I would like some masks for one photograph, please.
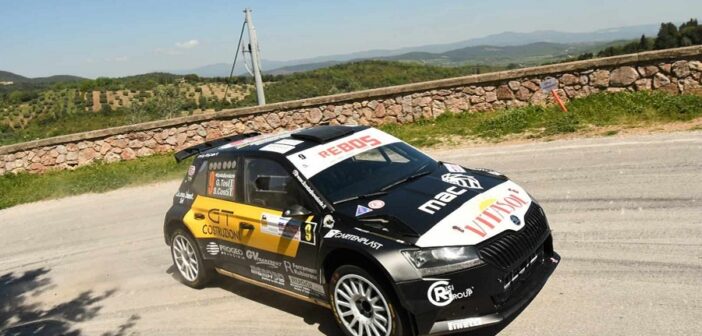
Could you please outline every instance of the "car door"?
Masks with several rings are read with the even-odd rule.
[[[243,250],[234,248],[240,243],[240,234],[234,214],[236,210],[238,197],[237,190],[238,170],[237,157],[225,153],[199,162],[192,184],[192,189],[196,196],[184,218],[184,222],[189,228],[197,240],[205,259],[226,260],[225,256],[243,258]]]
[[[319,275],[315,264],[319,229],[313,214],[291,217],[282,215],[285,210],[297,206],[314,212],[313,204],[298,182],[281,163],[270,158],[253,156],[242,158],[241,162],[242,168],[241,190],[243,194],[234,215],[241,230],[240,242],[246,247],[245,254],[249,264],[251,278],[269,283],[308,295],[319,288]]]

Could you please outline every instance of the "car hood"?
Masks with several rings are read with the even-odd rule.
[[[387,194],[371,199],[365,199],[338,205],[336,210],[348,217],[355,218],[359,226],[396,238],[402,239],[421,247],[476,245],[507,230],[518,231],[524,227],[524,217],[533,201],[523,188],[497,173],[466,169],[451,165],[451,171],[442,165],[429,175],[394,187]]]

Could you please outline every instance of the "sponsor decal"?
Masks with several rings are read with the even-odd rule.
[[[476,327],[481,325],[483,320],[479,317],[474,317],[472,318],[467,318],[458,320],[448,321],[447,326],[449,331],[453,331],[463,329]]]
[[[311,280],[317,281],[318,279],[317,270],[312,268],[296,264],[293,262],[288,261],[284,261],[283,264],[286,272],[298,276],[307,278]]]
[[[445,163],[443,164],[449,172],[458,173],[464,173],[465,171],[466,170],[462,167],[461,166],[449,163]]]
[[[373,210],[364,206],[360,205],[358,205],[355,214],[356,216],[360,216],[370,212]]]
[[[518,231],[524,228],[524,216],[532,204],[532,200],[522,188],[512,181],[506,181],[477,195],[456,207],[452,207],[452,211],[446,215],[437,213],[436,215],[443,217],[417,240],[416,245],[420,247],[452,246],[473,245],[478,244],[507,230]],[[437,197],[422,205],[419,210],[431,214],[445,208],[447,203],[456,198],[449,196],[453,193],[449,191],[445,194]],[[515,225],[512,215],[519,219],[520,225]],[[453,192],[460,190],[454,188]],[[459,191],[467,191],[465,188]]]
[[[228,228],[223,228],[216,226],[205,224],[202,228],[202,233],[205,235],[213,236],[226,239],[239,241],[238,233]]]
[[[207,253],[213,256],[215,256],[219,254],[220,253],[220,249],[218,244],[214,242],[210,242],[206,245],[206,249]]]
[[[190,165],[188,171],[187,176],[191,177],[195,174],[196,170],[196,167],[194,165]]]
[[[260,150],[265,151],[280,153],[280,154],[284,154],[293,149],[294,149],[294,146],[277,143],[272,143],[260,148]]]
[[[291,139],[283,139],[276,142],[277,144],[281,144],[293,146],[297,146],[299,144],[305,142],[301,140]]]
[[[441,307],[447,306],[455,300],[471,297],[473,293],[473,288],[468,288],[463,291],[458,293],[454,293],[454,286],[450,284],[448,280],[439,280],[431,284],[427,292],[427,296],[429,300],[433,305]]]
[[[213,152],[211,153],[207,153],[198,155],[197,157],[198,159],[207,158],[215,157],[219,155],[219,152]]]
[[[261,268],[257,266],[250,266],[251,273],[257,276],[264,281],[272,283],[279,286],[285,286],[285,277],[283,274],[266,269]]]
[[[384,207],[385,206],[385,202],[381,200],[373,200],[368,203],[368,207],[372,209],[380,209]]]
[[[448,173],[442,175],[442,181],[459,186],[464,188],[473,189],[483,189],[479,182],[475,177],[468,175],[457,173]]]
[[[319,145],[305,150],[300,153],[294,154],[287,156],[288,160],[296,166],[305,177],[309,178],[341,161],[375,148],[392,143],[399,142],[400,140],[384,132],[374,129],[367,129],[328,143]]]
[[[520,225],[521,223],[520,219],[516,216],[515,215],[511,215],[510,218],[512,222],[516,225]]]
[[[324,294],[324,288],[321,284],[313,282],[309,280],[299,278],[289,275],[288,277],[290,285],[293,289],[304,294],[309,295],[312,291],[320,294]]]
[[[300,240],[300,228],[301,222],[292,218],[282,217],[272,214],[263,213],[261,216],[261,228],[262,232],[268,234],[294,240]]]
[[[299,170],[293,170],[293,176],[295,176],[303,187],[308,193],[322,209],[325,209],[327,206],[307,182],[307,181],[303,179],[303,178],[298,171]]]
[[[505,175],[501,173],[490,169],[484,168],[471,168],[471,170],[484,172],[495,176],[503,176]]]
[[[330,239],[328,238],[343,239],[359,243],[366,246],[367,246],[376,250],[380,249],[384,244],[369,239],[365,237],[361,237],[355,234],[343,233],[339,230],[332,229],[325,234],[324,238]]]
[[[261,216],[261,231],[264,233],[285,238],[287,239],[296,240],[306,244],[315,245],[316,241],[316,223],[308,222],[302,222],[292,218],[282,217],[272,214],[263,213]]]
[[[440,210],[453,200],[467,191],[466,189],[461,189],[453,186],[434,196],[434,198],[426,202],[418,207],[418,210],[428,213],[433,215],[435,212]]]
[[[287,131],[271,135],[269,134],[260,135],[239,140],[235,141],[229,143],[219,147],[219,149],[226,149],[235,147],[240,148],[250,145],[258,145],[263,143],[268,142],[287,137],[295,131]]]
[[[212,222],[216,224],[223,224],[228,227],[230,222],[234,220],[234,214],[232,211],[213,208],[208,211],[208,219]]]
[[[323,225],[323,227],[328,228],[333,228],[335,223],[334,217],[330,214],[326,214],[328,215],[325,215],[322,221]]]
[[[272,260],[261,257],[259,252],[250,250],[246,250],[245,254],[247,259],[252,260],[254,261],[256,265],[268,266],[269,267],[274,269],[278,269],[282,264],[282,262]]]
[[[208,186],[207,191],[208,195],[224,197],[228,197],[230,198],[234,197],[235,185],[235,174],[233,171],[229,172],[223,171],[210,171],[208,179]]]
[[[185,192],[180,192],[180,191],[175,194],[176,199],[177,198],[179,198],[179,203],[182,204],[183,204],[186,199],[188,200],[192,200],[194,199],[194,195],[193,193]]]
[[[193,193],[185,192],[177,192],[175,195],[175,197],[189,199],[187,200],[191,200],[194,198],[194,194]]]
[[[219,244],[219,250],[221,255],[235,258],[243,260],[245,259],[243,250],[238,248],[222,244]]]
[[[513,215],[514,211],[528,205],[529,203],[516,194],[512,193],[499,199],[495,198],[489,198],[480,203],[481,212],[468,223],[464,224],[465,233],[471,233],[483,237],[487,236],[489,232],[493,230],[501,224],[506,217],[510,217],[512,223],[519,225],[520,221],[519,218]]]

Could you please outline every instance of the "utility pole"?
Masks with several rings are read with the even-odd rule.
[[[251,54],[256,90],[258,105],[265,105],[265,100],[264,89],[261,74],[260,52],[256,35],[256,33],[251,14],[251,9],[247,8],[244,10],[245,16],[245,23],[248,28],[249,38],[249,50]]]

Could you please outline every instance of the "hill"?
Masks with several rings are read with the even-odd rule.
[[[387,60],[418,62],[428,64],[447,66],[470,64],[486,64],[500,66],[505,66],[509,64],[534,65],[574,58],[583,53],[597,51],[609,46],[624,43],[622,40],[602,43],[588,43],[566,44],[546,42],[540,42],[516,46],[508,46],[486,45],[466,47],[441,53],[414,52],[383,58]]]
[[[585,44],[619,40],[628,40],[637,38],[644,34],[648,36],[654,36],[659,28],[658,24],[643,25],[609,28],[586,32],[568,32],[548,30],[544,30],[529,32],[505,32],[448,43],[422,45],[392,49],[379,49],[283,61],[266,59],[262,59],[262,66],[265,73],[272,75],[311,70],[345,62],[372,59],[390,59],[394,56],[416,52],[429,53],[441,53],[463,48],[481,46],[492,46],[499,47],[524,45],[540,42],[545,42],[559,44]],[[192,73],[205,77],[215,77],[228,76],[231,68],[231,63],[223,62],[185,70],[171,71],[180,74]],[[240,61],[234,74],[242,74],[247,73]],[[264,48],[263,55],[267,54]]]
[[[47,84],[61,82],[67,82],[84,80],[85,78],[69,75],[57,75],[46,77],[30,78],[26,77],[7,71],[0,71],[0,81],[11,81],[15,83],[23,83],[40,84],[45,83]]]

